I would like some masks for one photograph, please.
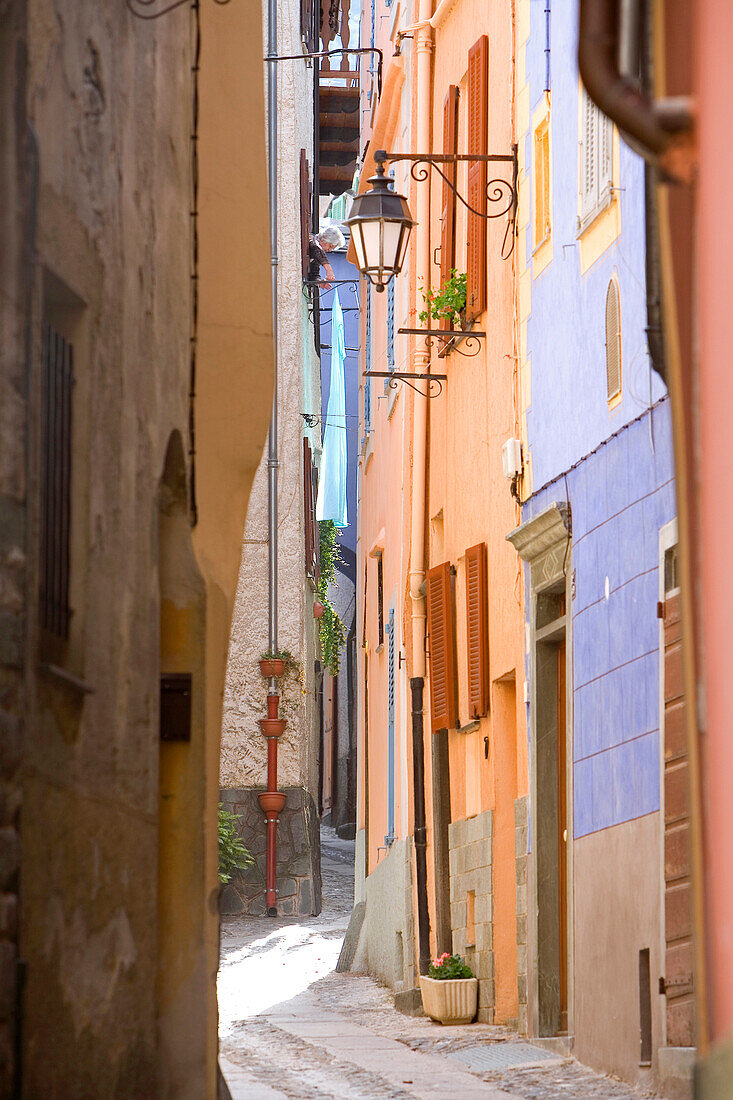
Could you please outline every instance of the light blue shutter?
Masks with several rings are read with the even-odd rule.
[[[371,370],[372,329],[371,316],[371,283],[367,281],[366,286],[366,300],[365,304],[366,316],[365,361],[365,371]],[[371,379],[365,376],[364,381],[364,419],[365,435],[371,431]]]
[[[395,838],[394,826],[395,794],[395,724],[394,718],[395,686],[395,655],[394,632],[394,609],[390,608],[387,630],[388,636],[388,800],[388,831],[385,837],[385,846],[390,847]]]
[[[387,292],[387,356],[388,370],[394,370],[394,308],[395,302],[394,279],[391,279],[388,285]]]

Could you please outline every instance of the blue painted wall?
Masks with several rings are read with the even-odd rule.
[[[621,235],[582,277],[577,239],[579,120],[579,82],[576,64],[577,4],[552,5],[550,53],[553,260],[533,282],[527,340],[531,366],[531,401],[527,421],[535,494],[522,510],[525,522],[555,501],[570,502],[573,522],[572,562],[576,593],[571,605],[574,709],[574,833],[578,837],[659,809],[659,638],[657,617],[659,529],[675,515],[669,400],[648,356],[646,337],[644,163],[620,141]],[[612,274],[618,279],[621,300],[623,395],[619,407],[608,410],[605,347],[605,300]],[[546,31],[543,5],[532,4],[527,66],[532,111],[541,102],[546,82]],[[531,226],[527,238],[527,256],[532,256]],[[530,134],[526,163],[533,165]]]
[[[346,355],[345,364],[345,383],[347,426],[347,494],[348,526],[341,531],[339,540],[342,547],[347,553],[343,555],[345,565],[349,555],[355,566],[357,523],[356,509],[357,503],[356,487],[358,452],[358,398],[359,394],[358,355],[359,337],[359,326],[358,271],[348,262],[345,252],[331,252],[329,259],[337,280],[354,280],[338,286],[339,297],[344,316]],[[321,353],[322,415],[325,422],[330,384],[331,305],[334,291],[321,289],[321,333],[322,349]]]

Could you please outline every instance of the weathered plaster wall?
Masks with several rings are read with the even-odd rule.
[[[192,536],[189,523],[190,215],[191,26],[188,8],[148,24],[135,20],[125,5],[35,1],[29,5],[28,112],[38,138],[40,167],[31,338],[30,401],[27,679],[29,704],[23,788],[20,931],[28,974],[23,1007],[25,1092],[30,1095],[214,1096],[216,1084],[216,965],[217,943],[216,805],[221,696],[229,622],[248,491],[264,437],[270,405],[272,349],[257,266],[267,261],[261,52],[252,30],[258,14],[242,5],[202,16],[207,45],[200,82],[200,329],[196,404],[199,526]],[[73,344],[76,382],[73,400],[70,640],[39,637],[37,600],[40,497],[40,332],[44,316]],[[176,745],[159,768],[159,672],[163,662],[180,660],[193,675],[191,743]],[[170,443],[179,450],[175,484],[178,515],[171,534],[159,537],[160,489]],[[254,223],[246,237],[231,233],[231,218],[244,219],[244,210]],[[240,135],[242,155],[231,155],[232,130]],[[21,92],[25,75],[22,55],[14,72]]]
[[[656,978],[663,964],[660,937],[660,891],[653,888],[659,881],[660,823],[658,813],[649,815],[588,836],[575,843],[575,946],[577,973],[575,1012],[576,1025],[574,1054],[581,1060],[640,1084],[650,1084],[650,1071],[639,1067],[639,950],[649,947],[651,956],[651,991],[653,1046],[656,1051],[662,1039],[663,998],[658,995]]]
[[[410,990],[417,985],[417,975],[414,942],[415,929],[414,924],[412,874],[412,838],[396,841],[366,880],[366,913],[353,970],[363,970],[377,978],[396,992]]]

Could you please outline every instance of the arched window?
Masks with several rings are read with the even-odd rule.
[[[621,321],[620,316],[620,302],[618,285],[616,279],[612,278],[609,284],[606,299],[606,356],[607,378],[607,398],[610,403],[620,396],[622,387]]]

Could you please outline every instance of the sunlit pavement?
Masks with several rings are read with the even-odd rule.
[[[440,1027],[424,1017],[405,1017],[395,1010],[390,992],[366,976],[334,973],[352,905],[353,883],[353,844],[339,840],[331,830],[322,830],[324,901],[323,914],[314,918],[227,918],[223,923],[219,980],[220,1064],[233,1100],[438,1100],[507,1100],[510,1096],[532,1100],[638,1100],[640,1093],[591,1071],[569,1058],[547,1057],[546,1052],[537,1050],[537,1061],[488,1071],[470,1071],[460,1059],[477,1047],[507,1054],[521,1040],[507,1028],[476,1024],[462,1027]]]

